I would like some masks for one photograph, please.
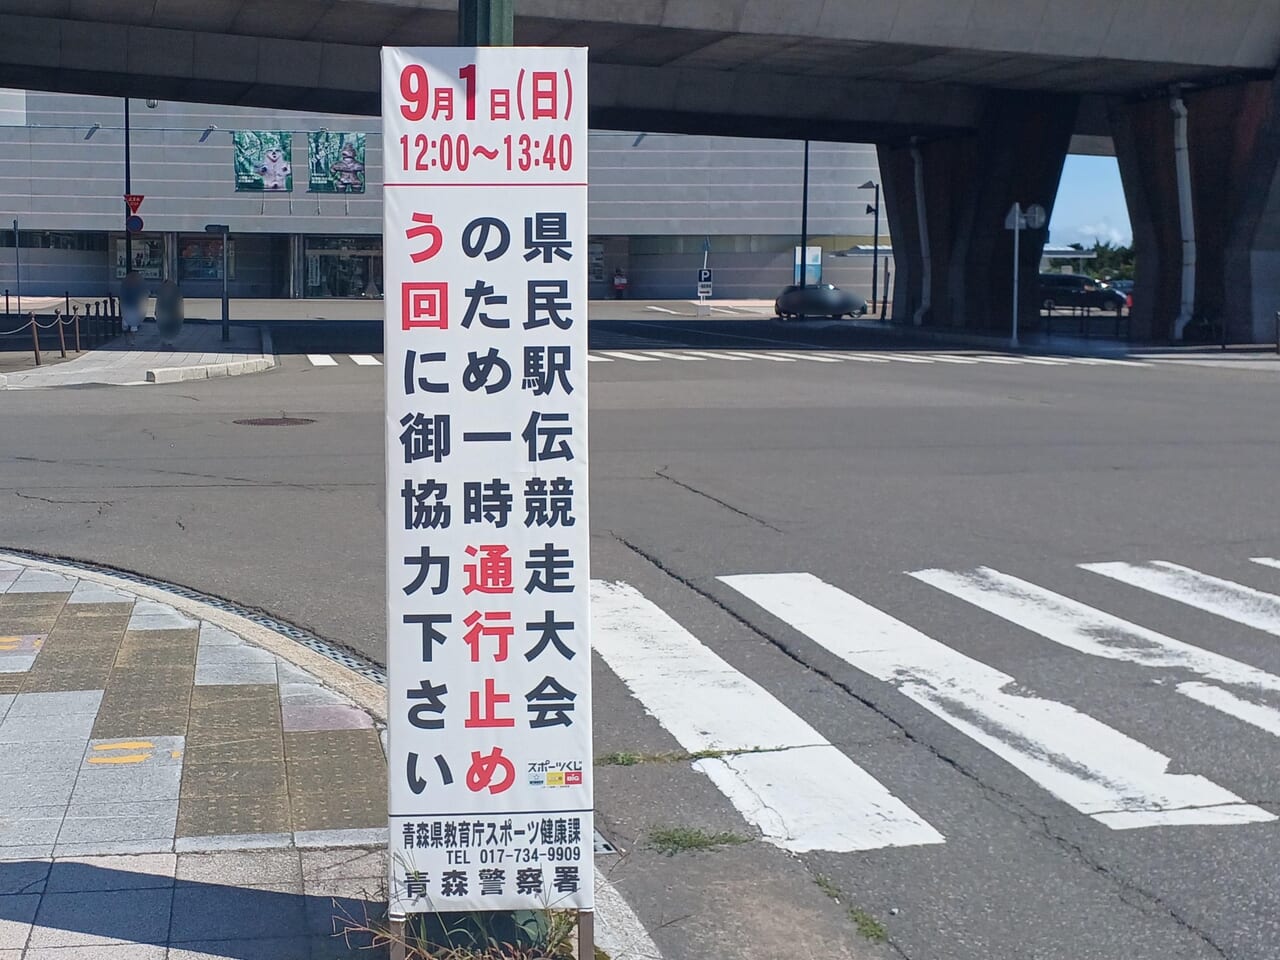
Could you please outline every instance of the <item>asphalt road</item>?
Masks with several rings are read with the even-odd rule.
[[[798,329],[731,316],[720,320],[597,324],[591,373],[593,576],[626,584],[676,623],[671,642],[701,644],[757,688],[732,700],[732,685],[689,688],[718,722],[789,748],[691,764],[667,759],[598,767],[600,826],[627,854],[609,868],[667,958],[881,957],[1056,960],[1280,957],[1280,722],[1280,571],[1250,559],[1280,556],[1278,370],[971,361],[974,353],[910,347],[863,332]],[[279,370],[255,377],[147,388],[104,388],[0,394],[0,545],[102,562],[233,598],[379,658],[382,648],[381,368],[349,361],[381,349],[370,327],[278,328]],[[664,754],[681,748],[679,719],[638,703],[621,668],[596,659],[596,754]],[[655,826],[691,826],[752,836],[826,793],[846,798],[785,839],[665,857],[646,843]],[[864,356],[826,363],[782,356],[812,346]],[[234,420],[285,415],[315,422],[291,427],[240,426]],[[775,359],[689,355],[684,349],[771,353]],[[870,819],[860,813],[878,785],[888,798]],[[798,717],[803,729],[789,741],[782,731]]]

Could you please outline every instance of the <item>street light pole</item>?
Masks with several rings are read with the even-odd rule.
[[[802,229],[800,251],[800,278],[799,287],[806,288],[807,262],[808,205],[809,183],[809,140],[805,139],[804,145],[802,204]]]
[[[880,185],[872,180],[861,185],[859,189],[875,189],[875,201],[874,206],[868,206],[867,213],[874,213],[873,254],[872,283],[872,293],[871,302],[873,311],[878,311],[877,303],[878,285],[878,240],[880,193]]]
[[[130,104],[129,97],[124,97],[124,135],[125,195],[132,194],[131,175],[131,140],[130,117]],[[126,276],[133,266],[132,247],[132,235],[126,227],[125,236],[126,268]],[[126,221],[130,215],[126,200],[125,205],[125,215]]]

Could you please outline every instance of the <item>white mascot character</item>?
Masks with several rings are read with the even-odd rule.
[[[282,152],[277,148],[271,148],[265,152],[263,160],[256,168],[256,172],[262,177],[264,191],[284,191],[286,187],[286,179],[291,173],[291,166],[284,158]]]

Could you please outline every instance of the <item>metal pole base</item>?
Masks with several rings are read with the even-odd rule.
[[[594,911],[579,911],[577,917],[577,960],[594,960],[595,954],[594,919]]]
[[[390,914],[390,960],[406,960],[405,915],[401,914]]]

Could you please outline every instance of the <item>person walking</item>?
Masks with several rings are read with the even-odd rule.
[[[125,276],[121,285],[120,300],[122,327],[126,344],[132,345],[141,326],[145,300],[149,294],[145,282],[140,273],[131,269]]]
[[[612,282],[615,299],[622,299],[628,286],[628,279],[620,267],[615,269]]]

